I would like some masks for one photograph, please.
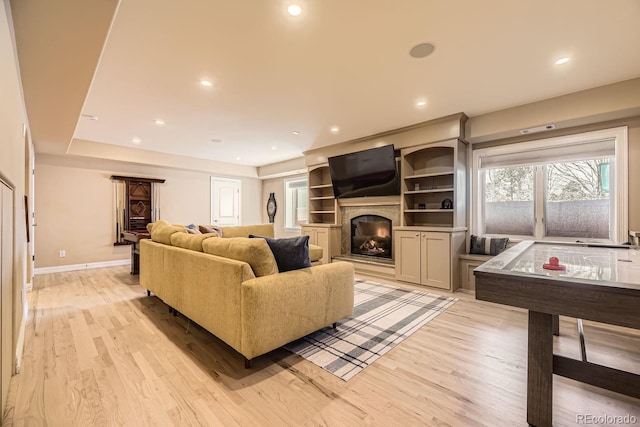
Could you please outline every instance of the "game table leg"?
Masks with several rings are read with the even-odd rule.
[[[552,314],[529,311],[528,326],[528,366],[527,389],[527,420],[529,424],[538,427],[552,427],[552,398],[553,376],[553,342],[554,320]]]

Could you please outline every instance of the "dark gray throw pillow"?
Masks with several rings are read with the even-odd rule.
[[[271,250],[275,258],[279,272],[282,272],[311,267],[311,263],[309,257],[309,235],[286,238],[272,238],[250,234],[249,238],[261,238],[265,239]]]
[[[472,235],[470,243],[470,254],[497,255],[505,250],[509,239],[505,237],[506,238],[492,238],[488,237],[476,236]]]

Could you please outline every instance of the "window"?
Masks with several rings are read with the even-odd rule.
[[[472,176],[476,181],[473,190],[472,233],[477,234],[498,234],[521,238],[560,240],[573,240],[584,239],[592,241],[617,242],[626,242],[627,216],[627,150],[626,127],[476,150],[473,154]]]
[[[308,221],[308,181],[306,177],[304,178],[300,178],[285,180],[285,229],[299,230],[301,224],[306,224]]]

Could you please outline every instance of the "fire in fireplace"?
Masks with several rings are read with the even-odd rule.
[[[388,258],[392,258],[392,220],[378,215],[361,215],[351,219],[351,254]]]

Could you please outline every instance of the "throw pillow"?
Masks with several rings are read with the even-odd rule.
[[[193,234],[203,234],[195,224],[190,224],[184,227],[186,229],[188,233]]]
[[[266,241],[274,255],[278,268],[278,272],[283,272],[310,267],[311,265],[309,254],[309,235],[287,238],[272,238],[250,234],[249,238],[261,238]]]
[[[265,276],[278,273],[278,267],[273,254],[268,245],[264,240],[256,239],[245,238],[209,238],[203,241],[202,245],[204,252],[210,254],[245,262],[249,264],[253,271],[256,277]]]
[[[198,228],[200,232],[204,234],[211,233],[217,233],[221,238],[222,236],[222,230],[220,227],[212,225],[200,225]]]
[[[476,236],[472,235],[470,243],[470,254],[497,255],[505,250],[509,239],[505,237],[504,238]]]
[[[163,220],[158,220],[160,221],[156,221],[150,231],[151,238],[153,241],[169,245],[171,245],[171,235],[177,232],[186,233],[188,232],[184,227],[174,226]]]

